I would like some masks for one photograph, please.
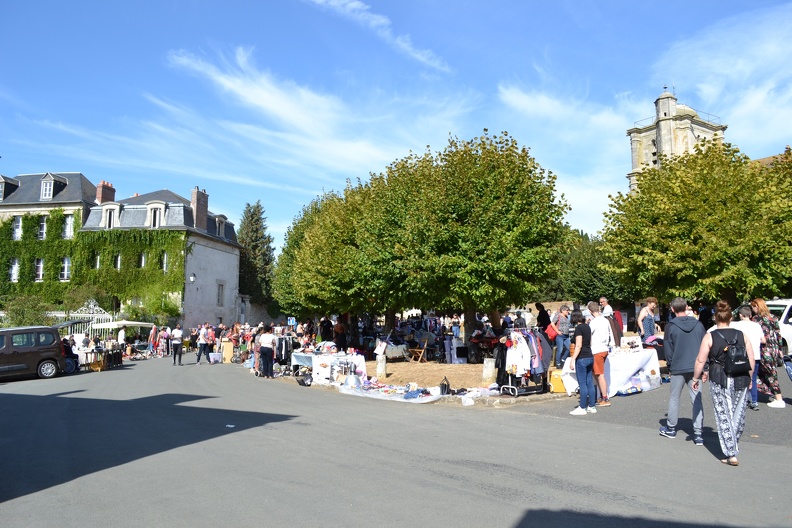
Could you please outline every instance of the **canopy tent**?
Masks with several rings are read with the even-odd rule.
[[[124,326],[129,327],[153,327],[155,323],[134,321],[122,320],[109,322],[92,324],[92,328],[97,329],[119,329]]]

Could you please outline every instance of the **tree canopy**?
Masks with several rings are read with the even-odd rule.
[[[788,292],[792,272],[792,154],[788,150],[769,165],[752,161],[730,144],[710,141],[697,145],[694,152],[679,157],[661,158],[659,168],[647,168],[637,175],[638,192],[613,196],[604,231],[604,253],[608,257],[606,267],[634,285],[639,294],[668,299],[677,295],[689,298],[737,300],[751,296],[771,296]]]
[[[367,183],[348,184],[343,193],[327,193],[306,207],[290,228],[275,273],[275,298],[283,307],[297,313],[385,311],[415,306],[442,309],[464,309],[472,322],[474,311],[488,311],[527,301],[547,274],[552,273],[558,257],[557,245],[563,241],[568,231],[562,220],[568,208],[563,197],[555,197],[555,176],[541,167],[508,133],[492,136],[486,133],[467,142],[452,137],[443,152],[411,154],[390,164],[383,173],[373,174]]]

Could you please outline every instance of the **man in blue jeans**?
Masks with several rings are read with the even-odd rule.
[[[678,297],[671,302],[670,307],[677,316],[665,326],[665,339],[664,343],[666,360],[671,376],[670,395],[666,426],[659,429],[659,434],[667,438],[675,438],[677,433],[676,428],[678,419],[680,395],[687,384],[692,404],[693,424],[693,441],[696,446],[702,446],[703,409],[701,391],[693,388],[692,379],[696,360],[701,342],[706,333],[704,327],[696,318],[686,315],[687,303],[685,299]]]

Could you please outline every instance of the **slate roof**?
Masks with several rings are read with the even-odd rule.
[[[116,201],[111,203],[120,205],[120,214],[114,229],[146,229],[150,228],[146,223],[148,215],[148,204],[152,202],[162,202],[166,204],[165,212],[160,229],[187,230],[218,238],[233,245],[238,245],[234,224],[225,220],[224,225],[224,232],[218,236],[217,229],[217,218],[221,216],[208,211],[206,225],[195,227],[191,201],[167,189],[160,190]],[[104,229],[101,225],[102,221],[102,204],[92,206],[82,229],[88,231],[94,231]]]
[[[66,173],[50,173],[22,174],[12,178],[0,176],[3,186],[3,195],[1,205],[25,205],[50,204],[54,205],[72,203],[83,203],[91,205],[96,203],[96,186],[87,179],[82,173],[70,172]],[[46,178],[51,179],[53,183],[53,199],[41,200],[41,181]]]

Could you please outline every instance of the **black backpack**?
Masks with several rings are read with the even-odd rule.
[[[740,344],[736,338],[729,340],[719,331],[715,331],[727,344],[723,349],[723,369],[726,374],[731,377],[749,374],[751,370],[750,363],[744,344]]]

